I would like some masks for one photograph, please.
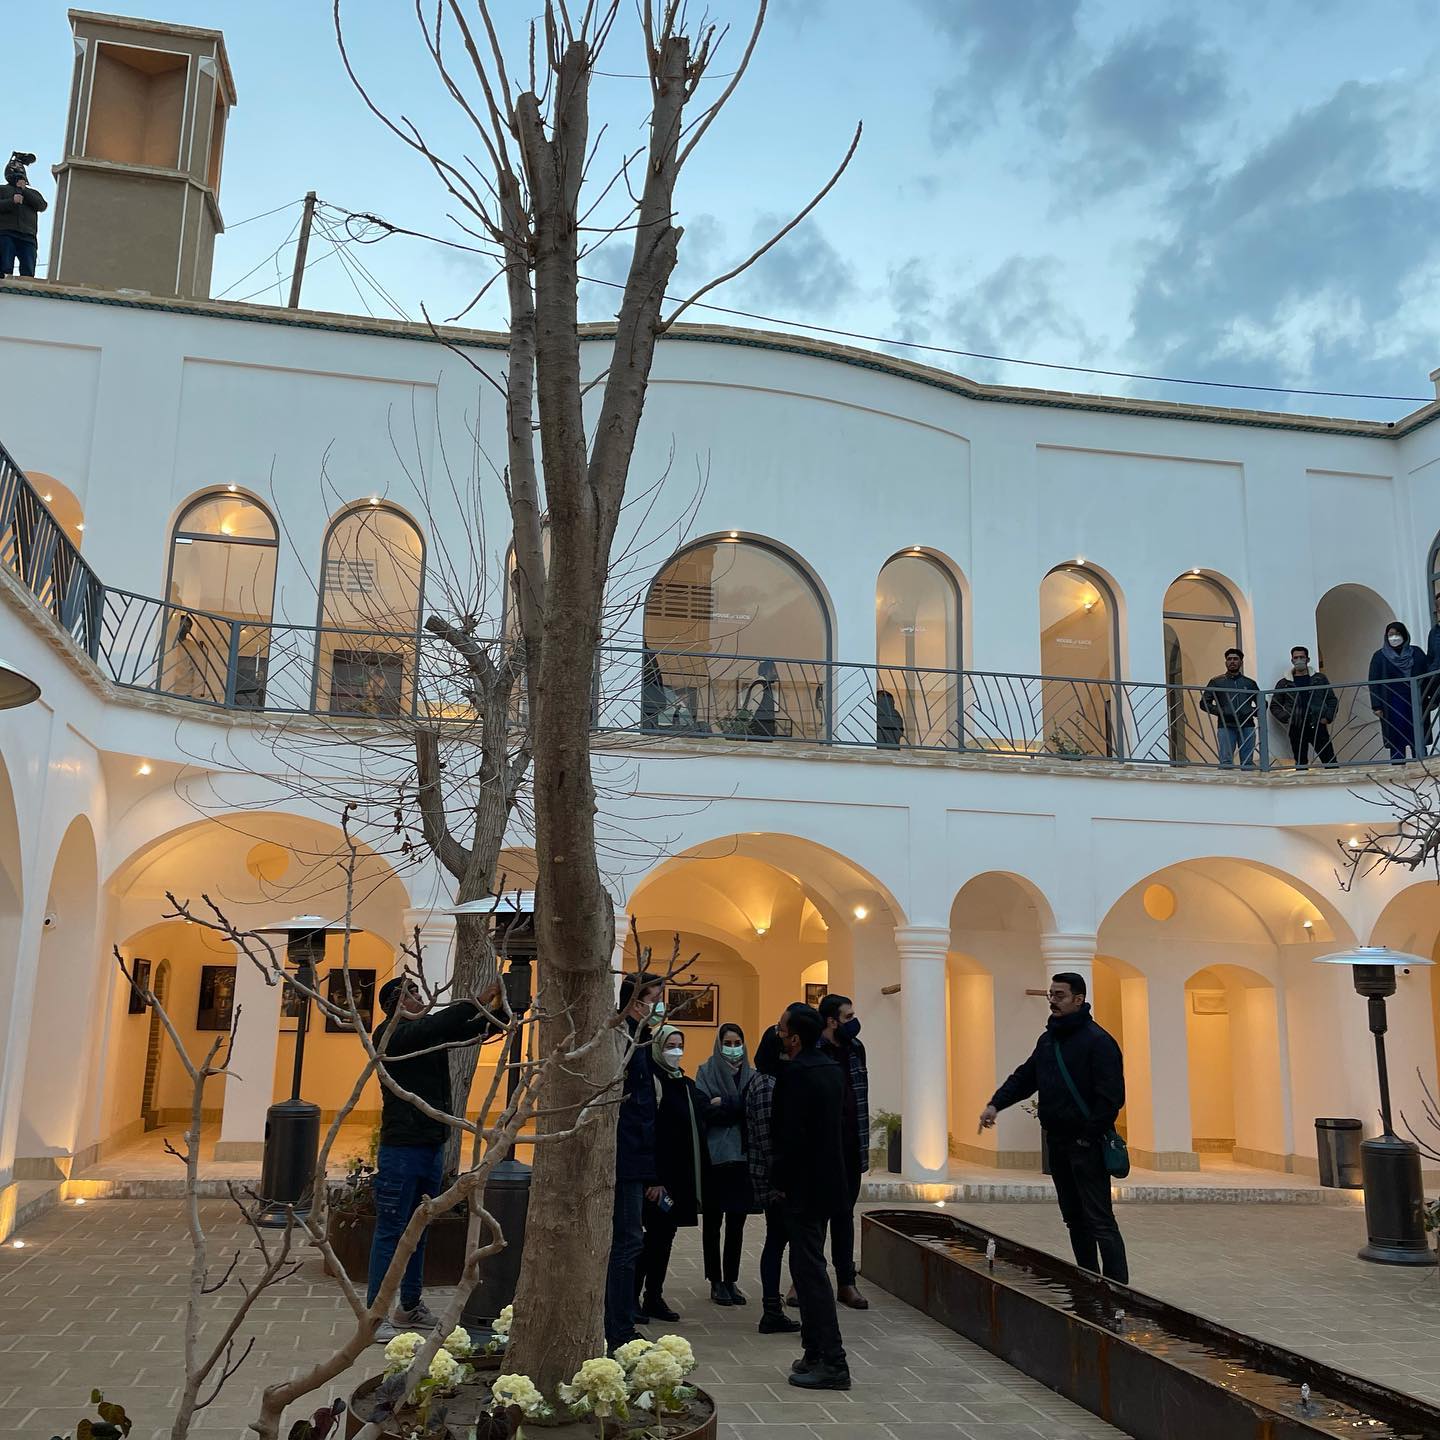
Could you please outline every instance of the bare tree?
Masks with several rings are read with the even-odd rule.
[[[545,992],[540,1048],[553,1054],[571,1033],[596,1034],[613,1014],[614,909],[601,877],[595,830],[597,798],[591,763],[591,698],[611,557],[658,339],[695,298],[750,266],[819,203],[843,171],[859,140],[859,128],[840,166],[807,206],[752,254],[664,314],[683,232],[675,221],[675,188],[685,165],[744,78],[762,30],[768,0],[760,0],[741,55],[715,100],[696,103],[724,34],[706,19],[694,23],[682,0],[639,0],[638,35],[649,92],[648,141],[602,180],[589,181],[600,138],[591,134],[590,81],[620,16],[620,0],[546,0],[522,66],[509,63],[488,0],[438,0],[432,11],[416,3],[419,31],[440,83],[479,147],[480,160],[446,158],[408,117],[393,118],[368,94],[347,53],[339,0],[333,0],[337,41],[350,78],[375,116],[422,158],[464,214],[462,227],[495,247],[495,281],[503,277],[509,317],[508,371],[502,388],[507,420],[506,478],[516,567],[515,595],[531,724],[537,864],[537,929]],[[538,1133],[569,1135],[565,1143],[538,1148],[511,1354],[513,1362],[548,1390],[600,1349],[603,1288],[613,1197],[613,1145],[606,1131],[574,1121],[615,1061],[598,1048],[556,1071]],[[607,367],[587,380],[583,373],[578,325],[579,263],[588,235],[634,237]],[[609,226],[590,226],[597,205],[621,186],[629,201]],[[545,563],[542,516],[548,511],[551,556]]]

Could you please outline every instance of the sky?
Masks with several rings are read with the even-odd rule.
[[[768,320],[692,310],[689,318],[780,329],[785,321],[877,337],[852,341],[988,381],[1394,420],[1434,393],[1427,374],[1440,364],[1440,6],[1437,0],[1211,0],[1207,6],[1134,0],[774,0],[750,73],[688,167],[677,198],[685,233],[673,294],[683,295],[742,259],[825,183],[861,120],[865,131],[853,163],[820,208],[749,272],[706,298]],[[240,99],[227,135],[212,294],[284,303],[302,194],[467,245],[455,205],[425,164],[370,113],[341,66],[328,0],[127,0],[127,12],[223,29]],[[487,328],[502,323],[500,286],[474,301],[494,269],[484,258],[426,240],[392,236],[368,245],[348,243],[336,209],[322,210],[302,303],[347,313],[453,317]],[[483,158],[471,123],[442,92],[408,4],[396,0],[343,0],[342,15],[354,68],[385,112],[410,117],[445,156]],[[47,188],[63,135],[72,54],[64,0],[34,0],[5,18],[10,56],[2,145],[36,151],[32,180]],[[592,175],[607,177],[644,138],[646,87],[633,4],[626,0],[593,84],[592,133],[602,131]],[[1189,379],[1414,398],[1366,400],[1168,384],[946,355],[944,349]],[[754,11],[738,0],[711,0],[710,13],[731,25],[704,90],[715,94],[738,57]],[[522,73],[534,0],[493,0],[505,42]],[[596,282],[624,275],[626,237],[609,238],[581,267]],[[593,282],[581,287],[585,318],[609,318],[618,292]],[[595,213],[614,214],[618,188]]]

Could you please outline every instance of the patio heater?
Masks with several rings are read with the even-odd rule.
[[[41,691],[39,685],[22,672],[0,659],[0,710],[16,708],[32,703],[39,698]]]
[[[528,1211],[532,1167],[518,1160],[513,1144],[486,1179],[484,1206],[495,1217],[507,1241],[505,1249],[483,1262],[479,1279],[461,1313],[461,1324],[471,1331],[487,1336],[493,1319],[513,1300],[518,1282]],[[537,953],[534,892],[514,892],[452,906],[441,912],[454,916],[479,916],[490,920],[492,941],[497,958],[509,964],[502,977],[509,1009],[517,1016],[524,1016],[531,1006],[534,964]],[[518,1067],[524,1057],[523,1030],[518,1027],[510,1038],[505,1061],[509,1066],[505,1089],[507,1104],[518,1089]]]
[[[1436,1255],[1427,1242],[1422,1216],[1424,1196],[1419,1147],[1394,1133],[1384,1036],[1387,1030],[1386,999],[1397,992],[1396,967],[1429,967],[1433,960],[1379,946],[1362,946],[1314,957],[1317,963],[1351,966],[1355,991],[1367,999],[1370,1031],[1374,1037],[1383,1134],[1363,1141],[1360,1147],[1368,1243],[1358,1252],[1359,1258],[1376,1263],[1419,1266],[1436,1264]]]
[[[298,1215],[308,1215],[318,1153],[321,1107],[301,1098],[306,1038],[310,1016],[310,996],[290,985],[299,1004],[290,1098],[272,1104],[267,1112],[260,1193],[261,1209],[256,1222],[274,1228],[284,1227],[291,1209]],[[286,935],[286,958],[296,984],[315,989],[317,968],[324,960],[326,935],[351,928],[316,915],[302,915],[261,928],[261,932]],[[290,982],[288,974],[282,982],[282,999]]]

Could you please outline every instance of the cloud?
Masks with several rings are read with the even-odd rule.
[[[1080,0],[912,0],[922,15],[957,52],[958,69],[934,97],[931,120],[935,140],[945,144],[967,139],[996,117],[1001,101],[1012,96],[1037,115],[1048,114],[1057,88],[1074,61],[1080,43],[1076,23]]]
[[[1349,81],[1320,103],[1294,114],[1282,129],[1230,170],[1205,173],[1171,192],[1167,211],[1172,233],[1149,256],[1138,278],[1132,312],[1132,348],[1144,364],[1207,377],[1272,380],[1278,375],[1305,386],[1346,376],[1345,389],[1375,386],[1415,393],[1429,367],[1440,360],[1440,334],[1433,319],[1440,260],[1434,100],[1419,85],[1409,94],[1393,85]]]
[[[1063,167],[1094,192],[1103,192],[1143,181],[1190,158],[1194,132],[1221,116],[1230,92],[1224,58],[1186,22],[1170,21],[1135,30],[1122,38],[1077,80],[1070,98],[1071,134],[1079,138],[1081,151],[1078,161],[1067,158]]]
[[[830,241],[818,223],[808,219],[782,239],[739,279],[731,293],[740,295],[749,305],[780,311],[780,318],[802,319],[831,314],[859,293],[853,265]],[[765,213],[756,219],[749,248],[755,249],[785,224],[785,217]]]
[[[596,322],[613,320],[619,310],[623,294],[621,288],[627,277],[633,253],[634,231],[622,230],[606,238],[604,243],[581,259],[580,273],[589,279],[580,281],[579,310],[582,321]],[[668,293],[681,299],[710,278],[717,268],[723,268],[724,227],[714,215],[702,212],[684,218],[677,265]]]
[[[899,339],[991,354],[1005,354],[1070,363],[1088,359],[1093,347],[1085,328],[1063,297],[1063,266],[1058,256],[1014,254],[983,276],[948,293],[924,261],[914,257],[890,271],[888,292]],[[1044,373],[966,357],[937,356],[899,346],[894,352],[929,363],[943,364],[974,378],[1028,384],[1045,384]]]

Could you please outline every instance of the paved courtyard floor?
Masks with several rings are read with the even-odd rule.
[[[56,1434],[72,1435],[93,1387],[125,1405],[136,1423],[131,1440],[151,1440],[166,1433],[181,1376],[178,1352],[189,1256],[179,1205],[170,1199],[73,1201],[48,1211],[16,1233],[24,1247],[0,1249],[0,1436],[42,1440]],[[669,1296],[684,1318],[670,1328],[692,1339],[702,1364],[696,1378],[720,1401],[723,1440],[1101,1440],[1121,1433],[873,1287],[869,1312],[841,1311],[855,1385],[849,1393],[810,1397],[784,1382],[798,1347],[790,1336],[759,1336],[756,1286],[742,1282],[753,1302],[740,1310],[712,1306],[700,1272],[698,1231],[690,1230],[678,1241]],[[263,1381],[325,1351],[349,1319],[338,1290],[312,1259],[257,1309],[256,1351],[192,1433],[200,1440],[241,1440]],[[217,1259],[243,1234],[227,1202],[205,1201],[205,1220],[215,1233]],[[345,1393],[375,1368],[373,1361],[335,1382],[328,1393]],[[746,1276],[755,1275],[759,1225],[747,1245]],[[222,1295],[210,1302],[222,1314]]]
[[[1134,1287],[1254,1336],[1265,1339],[1440,1405],[1440,1275],[1436,1269],[1375,1265],[1356,1258],[1366,1236],[1363,1209],[1324,1206],[1134,1204],[1116,1208],[1125,1239]],[[956,1216],[1013,1239],[1070,1259],[1067,1237],[1055,1206],[974,1204],[953,1206]]]

